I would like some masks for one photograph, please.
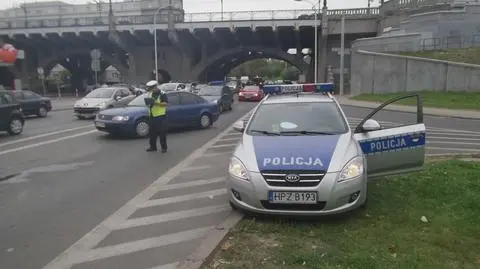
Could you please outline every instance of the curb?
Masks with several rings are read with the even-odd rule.
[[[423,114],[429,116],[441,117],[450,118],[454,118],[470,120],[479,120],[480,122],[480,117],[473,117],[454,115],[445,115],[433,113],[425,112],[424,110]],[[359,108],[366,108],[373,109],[377,107],[364,106],[360,105],[348,104],[343,103],[343,105],[340,101],[341,106],[347,106]],[[394,112],[413,113],[417,113],[414,111],[407,111],[390,108],[384,108],[381,110]],[[379,105],[381,104],[380,102]]]
[[[230,231],[239,221],[243,219],[243,215],[237,211],[232,211],[226,219],[220,224],[207,233],[205,237],[195,251],[184,259],[176,268],[179,269],[198,269],[205,265],[213,258],[213,254],[218,250],[220,246],[224,241],[226,237]]]

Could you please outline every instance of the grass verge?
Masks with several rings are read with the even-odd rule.
[[[429,51],[407,52],[403,52],[397,53],[401,55],[418,57],[435,59],[448,61],[465,63],[476,64],[480,64],[480,47],[475,47],[473,48],[452,49],[437,51]]]
[[[449,91],[443,92],[421,91],[416,93],[422,94],[425,107],[429,107],[454,109],[480,110],[480,92],[453,92]],[[377,102],[383,102],[398,96],[404,95],[406,93],[389,93],[387,94],[363,94],[350,98],[353,100]],[[408,98],[395,103],[395,104],[410,105],[416,105],[416,99],[412,98]]]
[[[204,269],[268,269],[272,268],[349,269],[467,269],[480,268],[480,178],[480,163],[455,160],[448,160],[425,164],[425,171],[409,175],[392,177],[370,182],[368,207],[344,216],[335,218],[325,218],[312,221],[291,220],[266,218],[242,220],[234,229],[211,261]]]

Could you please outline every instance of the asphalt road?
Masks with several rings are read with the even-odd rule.
[[[24,134],[17,137],[0,137],[0,269],[37,269],[42,268],[84,235],[187,156],[224,130],[253,107],[253,103],[237,103],[232,112],[224,113],[214,127],[207,130],[196,130],[172,133],[168,138],[170,152],[165,154],[144,152],[148,142],[143,139],[114,139],[94,130],[92,122],[74,120],[71,111],[57,111],[43,119],[29,119],[26,124]],[[207,217],[190,218],[181,225],[170,222],[163,223],[151,232],[156,236],[167,235],[193,229],[197,223],[204,228],[222,220],[228,212],[225,206],[226,202],[222,201],[222,207],[208,208],[209,199],[217,201],[212,195],[207,195],[207,201],[187,204],[176,204],[172,207],[165,202],[164,207],[140,211],[142,215],[176,212],[181,210],[199,208]],[[106,260],[118,265],[98,265],[93,268],[132,268],[145,269],[161,264],[175,262],[191,252],[195,246],[195,239],[201,238],[202,229],[184,235],[184,239],[168,248],[164,255],[151,255],[152,252],[139,254],[152,258],[136,260],[136,264]],[[133,233],[129,229],[126,235],[122,235],[99,242],[102,246],[123,241],[148,238],[149,234]],[[219,156],[219,167],[215,171],[225,172],[224,156]],[[179,195],[184,189],[167,191],[167,195]],[[64,262],[59,268],[68,268]],[[86,125],[91,127],[75,129]],[[187,216],[177,216],[178,220]]]
[[[236,133],[225,129],[252,108],[254,104],[242,103],[220,118],[219,122],[211,129],[171,133],[168,138],[171,151],[166,154],[155,153],[149,154],[144,151],[146,140],[114,139],[94,130],[91,122],[74,120],[71,111],[55,111],[46,119],[29,119],[23,135],[16,137],[0,137],[0,260],[2,269],[67,269],[104,269],[163,269],[174,268],[177,262],[194,250],[207,230],[224,220],[229,213],[224,184],[224,178],[229,156],[240,136]],[[431,154],[450,152],[456,153],[472,151],[480,152],[480,126],[478,122],[446,118],[425,117],[428,138],[427,151]],[[375,118],[384,126],[394,126],[414,122],[414,115],[406,113],[382,112]],[[351,125],[357,124],[370,110],[349,107],[344,107]]]

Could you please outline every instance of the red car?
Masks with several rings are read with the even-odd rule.
[[[263,99],[265,95],[259,86],[252,85],[245,86],[245,87],[239,91],[239,101],[259,101]]]

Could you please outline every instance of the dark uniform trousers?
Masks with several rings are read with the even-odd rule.
[[[153,149],[157,149],[157,142],[156,144],[157,137],[159,137],[160,143],[162,150],[167,150],[167,141],[166,137],[167,133],[167,117],[168,116],[164,115],[163,116],[153,117],[150,118],[150,125],[149,140],[150,148]]]

